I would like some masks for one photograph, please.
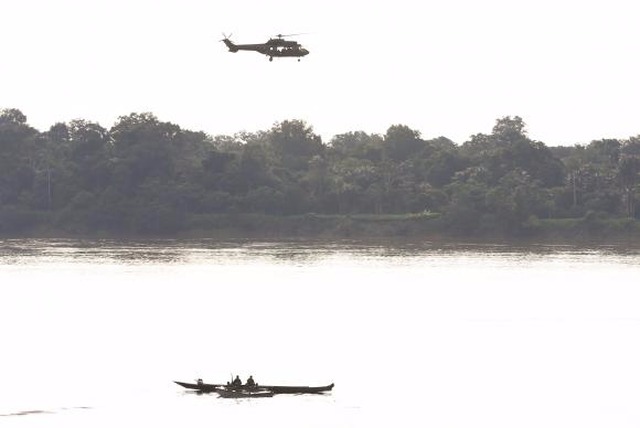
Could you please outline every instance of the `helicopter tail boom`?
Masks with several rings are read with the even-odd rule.
[[[228,48],[230,52],[236,52],[238,51],[238,47],[232,42],[227,38],[226,38],[222,40]]]

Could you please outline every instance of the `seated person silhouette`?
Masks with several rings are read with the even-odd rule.
[[[250,388],[253,388],[257,386],[257,385],[254,380],[252,376],[250,375],[248,379],[247,378],[246,386]]]

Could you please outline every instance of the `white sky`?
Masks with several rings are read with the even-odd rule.
[[[150,112],[183,128],[215,135],[268,129],[277,121],[302,118],[327,142],[336,134],[353,131],[383,134],[390,125],[403,124],[421,132],[424,139],[445,136],[460,144],[475,133],[489,133],[498,117],[520,115],[527,123],[530,136],[549,145],[571,145],[601,138],[624,138],[640,134],[640,3],[636,0],[513,0],[339,1],[271,0],[2,0],[0,27],[0,108],[19,108],[28,118],[28,123],[43,131],[57,122],[81,118],[111,127],[119,116],[135,112]],[[229,53],[220,41],[224,31],[237,43],[259,43],[278,33],[309,33],[295,38],[312,52],[299,63],[289,58],[269,60],[255,52]]]

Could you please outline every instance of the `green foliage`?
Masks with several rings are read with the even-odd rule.
[[[41,212],[12,205],[4,205],[0,207],[0,233],[6,235],[10,235],[27,232],[46,222],[46,217]]]
[[[291,233],[319,233],[323,228],[348,235],[362,233],[407,235],[438,231],[462,235],[492,233],[514,235],[545,233],[549,220],[572,217],[581,219],[580,230],[615,230],[606,225],[618,218],[636,218],[636,201],[640,192],[640,139],[634,136],[628,140],[600,139],[583,146],[549,148],[528,137],[524,121],[519,116],[498,118],[491,134],[477,134],[459,146],[444,137],[426,140],[418,132],[402,124],[391,125],[383,136],[358,131],[337,135],[327,144],[302,120],[282,121],[265,131],[213,137],[162,121],[150,113],[133,113],[120,117],[110,130],[84,119],[54,124],[47,132],[39,132],[28,125],[26,116],[16,109],[0,109],[0,234],[21,233],[51,227],[70,233],[155,235],[185,233],[194,228],[233,227],[256,234],[262,227],[285,230],[294,223]],[[269,218],[290,218],[292,223]]]
[[[384,141],[382,137],[378,135],[370,135],[361,131],[336,135],[329,144],[332,153],[335,157],[342,158],[351,157],[364,160],[368,160],[372,162],[380,162],[383,157],[383,147]]]
[[[526,135],[524,123],[517,115],[514,119],[507,117],[498,120],[491,135],[478,134],[473,136],[471,140],[462,146],[461,151],[470,164],[482,167],[487,172],[485,179],[488,185],[497,185],[502,177],[518,168],[530,175],[532,179],[537,180],[545,187],[554,187],[562,184],[565,176],[564,166],[559,159],[555,158],[550,150],[542,143],[530,140]]]
[[[425,147],[425,143],[420,137],[420,133],[404,125],[392,125],[387,131],[384,138],[384,152],[387,158],[397,162],[405,161],[419,154]]]
[[[268,141],[277,162],[286,169],[293,171],[307,170],[309,166],[309,162],[314,156],[322,154],[324,147],[319,136],[313,134],[313,130],[302,121],[296,120],[291,121],[286,121],[276,124],[271,130],[268,137]]]

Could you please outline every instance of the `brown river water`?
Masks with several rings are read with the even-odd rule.
[[[0,321],[2,348],[0,359],[0,426],[5,427],[177,427],[196,426],[310,428],[428,427],[637,427],[640,423],[640,248],[612,245],[602,246],[351,242],[273,242],[190,240],[123,241],[109,240],[16,240],[0,240]],[[254,399],[222,399],[213,394],[192,394],[172,381],[226,382],[236,375],[265,384],[302,385],[336,384],[331,394],[282,396]]]

